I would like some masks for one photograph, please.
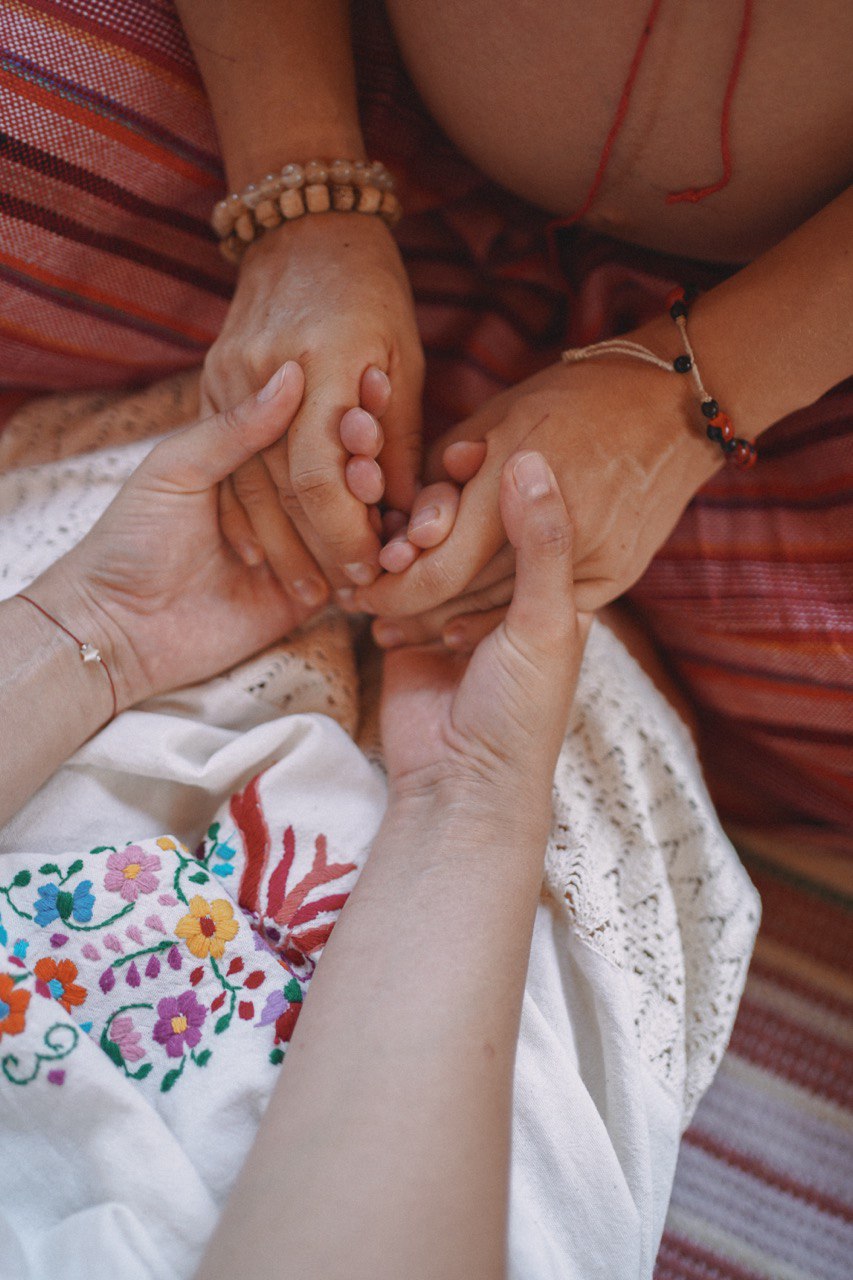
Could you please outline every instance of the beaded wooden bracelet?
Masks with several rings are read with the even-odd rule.
[[[732,421],[705,388],[698,370],[694,351],[687,332],[688,291],[678,286],[667,295],[666,305],[679,330],[685,351],[671,362],[663,359],[641,344],[622,338],[611,339],[582,348],[572,349],[563,352],[561,358],[566,364],[607,355],[621,355],[651,364],[666,371],[682,375],[690,375],[699,398],[701,412],[707,420],[706,434],[709,439],[720,446],[728,461],[742,469],[754,466],[758,456],[755,444],[744,438],[736,437]]]
[[[265,231],[309,213],[318,213],[330,211],[355,212],[380,216],[390,226],[396,225],[403,212],[395,194],[392,176],[381,162],[338,160],[329,163],[314,159],[304,164],[289,163],[280,172],[268,174],[257,183],[250,183],[242,193],[232,193],[214,206],[210,224],[219,239],[221,252],[228,261],[238,262],[248,246]]]

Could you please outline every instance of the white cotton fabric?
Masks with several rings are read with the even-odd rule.
[[[621,644],[598,624],[591,633],[571,723],[555,777],[555,818],[532,945],[516,1064],[511,1167],[510,1273],[513,1280],[646,1280],[651,1276],[674,1173],[679,1136],[716,1067],[730,1033],[758,921],[757,897],[716,820],[687,731]],[[190,1277],[255,1133],[276,1072],[245,1060],[247,1039],[229,1072],[201,1073],[162,1102],[123,1076],[93,1039],[82,1045],[86,1064],[57,1089],[41,1078],[26,1088],[9,1088],[0,1074],[0,1280]],[[311,662],[285,647],[213,681],[125,713],[81,749],[0,834],[0,866],[33,865],[55,855],[172,834],[193,847],[214,817],[227,818],[227,799],[262,768],[270,827],[321,822],[332,849],[361,865],[384,810],[384,775],[329,714],[328,685],[341,678],[339,662],[323,673],[316,638]],[[0,584],[10,596],[77,539],[139,459],[144,446],[132,442],[0,474]],[[221,1133],[224,1117],[228,1142],[199,1143],[187,1135]],[[33,1019],[46,1019],[51,1001],[32,999]],[[0,1040],[0,1060],[15,1046]]]

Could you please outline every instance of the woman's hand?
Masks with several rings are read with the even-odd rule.
[[[286,358],[298,360],[305,371],[307,393],[289,435],[238,470],[223,491],[222,526],[227,539],[250,564],[265,556],[277,575],[291,540],[291,521],[334,583],[370,583],[377,574],[380,543],[367,506],[384,495],[389,507],[410,511],[420,467],[420,399],[424,366],[408,280],[392,235],[380,218],[356,214],[309,215],[262,236],[244,256],[236,291],[223,330],[206,357],[201,396],[214,410],[235,403],[257,389]],[[372,435],[361,451],[344,446],[341,431],[344,414],[360,407],[364,412],[360,432]],[[347,488],[346,475],[354,480],[358,498]]]
[[[406,619],[442,607],[438,616],[445,627],[455,614],[448,601],[512,577],[498,505],[499,478],[505,459],[518,448],[536,448],[548,458],[574,522],[574,574],[578,606],[591,611],[611,601],[634,583],[674,526],[691,497],[720,464],[720,454],[705,437],[696,419],[697,410],[684,381],[658,370],[616,358],[583,364],[553,366],[496,398],[446,436],[432,453],[431,474],[441,474],[441,455],[454,441],[484,441],[487,454],[475,477],[466,484],[453,530],[441,545],[421,555],[403,574],[386,576],[356,595],[353,603],[392,621],[407,643],[416,643],[434,633],[435,617],[426,626]],[[635,337],[667,355],[673,336],[656,322]],[[457,614],[467,610],[461,601]]]
[[[500,812],[509,804],[547,823],[550,813],[550,791],[556,759],[564,735],[590,618],[577,616],[572,577],[572,527],[554,475],[541,453],[526,451],[513,455],[501,469],[499,502],[501,519],[517,558],[515,589],[506,618],[478,647],[470,660],[437,648],[408,648],[386,655],[382,711],[382,734],[393,804],[426,797],[471,798],[486,812]]]
[[[85,538],[26,590],[39,604],[100,648],[116,681],[119,710],[155,693],[210,677],[277,639],[310,617],[328,593],[318,569],[292,533],[283,560],[285,588],[266,563],[249,569],[224,541],[218,522],[218,488],[237,468],[279,439],[297,415],[305,388],[300,366],[291,361],[276,373],[261,393],[232,409],[175,433],[154,448]]]

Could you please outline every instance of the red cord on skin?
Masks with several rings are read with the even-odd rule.
[[[20,598],[36,608],[43,616],[54,624],[65,634],[71,638],[81,651],[84,643],[57,619],[28,595],[21,593],[17,593],[15,598]],[[111,672],[103,659],[99,654],[98,659],[98,665],[102,667],[108,679],[112,696],[112,711],[110,719],[116,718],[117,710],[117,693]]]
[[[732,101],[739,77],[742,63],[751,28],[753,0],[744,0],[742,21],[733,62],[725,94],[721,119],[721,151],[723,163],[723,175],[716,183],[700,188],[689,188],[676,192],[670,192],[666,197],[666,204],[672,204],[684,202],[696,203],[722,189],[729,183],[732,173],[732,165],[730,145],[730,117]]]
[[[574,225],[584,218],[595,201],[604,179],[617,138],[626,118],[636,79],[663,0],[652,0],[607,137],[604,144],[593,180],[587,195],[578,210],[567,218],[555,220],[548,225],[549,236],[556,230]],[[690,188],[666,195],[666,203],[671,204],[685,202],[696,203],[724,188],[731,179],[732,165],[729,133],[731,108],[751,27],[753,0],[744,0],[742,22],[724,99],[721,120],[721,148],[723,163],[723,177],[713,184],[700,188]]]

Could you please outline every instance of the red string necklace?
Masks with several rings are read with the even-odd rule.
[[[634,53],[610,129],[607,135],[589,191],[577,211],[564,219],[559,219],[550,224],[549,230],[572,226],[584,218],[595,201],[604,179],[616,141],[624,123],[637,77],[662,4],[662,0],[652,0],[647,16]],[[680,191],[667,193],[666,204],[696,203],[724,188],[731,181],[732,163],[730,140],[730,122],[732,101],[738,81],[751,28],[753,0],[743,0],[742,18],[735,52],[724,97],[721,118],[721,152],[723,171],[720,180],[703,187],[691,187]]]

